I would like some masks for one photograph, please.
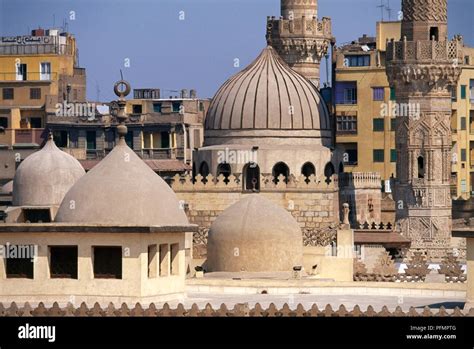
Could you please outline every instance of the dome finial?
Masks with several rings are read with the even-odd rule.
[[[116,118],[119,123],[117,127],[117,131],[120,138],[120,142],[125,142],[125,137],[127,133],[127,127],[125,123],[129,116],[125,112],[125,107],[126,103],[125,98],[131,91],[131,87],[129,83],[125,80],[121,80],[116,82],[114,86],[114,90],[115,94],[119,97],[119,100],[113,103],[111,114]]]

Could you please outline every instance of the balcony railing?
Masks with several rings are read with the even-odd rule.
[[[28,72],[25,74],[20,74],[9,72],[0,72],[0,81],[15,81],[19,82],[32,81],[43,81],[47,82],[50,81],[57,80],[57,73]]]
[[[0,55],[21,55],[44,54],[71,55],[72,55],[73,51],[73,47],[71,45],[63,44],[33,44],[23,45],[13,44],[11,45],[0,45]]]
[[[421,41],[408,41],[405,40],[401,41],[391,41],[387,43],[387,49],[386,60],[389,61],[425,60],[446,61],[454,62],[456,59],[459,64],[463,64],[463,53],[462,42],[458,40],[446,41],[435,41],[431,40]]]

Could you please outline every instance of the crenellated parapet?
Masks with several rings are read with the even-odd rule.
[[[221,174],[217,178],[210,174],[205,177],[199,174],[194,178],[190,175],[181,176],[178,174],[173,177],[171,187],[176,192],[194,192],[219,191],[236,192],[247,191],[243,189],[242,174],[232,174],[227,177]],[[260,175],[260,191],[265,192],[292,191],[296,192],[313,191],[326,191],[333,192],[338,190],[338,179],[335,174],[329,184],[325,177],[319,179],[312,174],[310,177],[302,176],[297,177],[290,175],[287,180],[283,174],[276,178],[270,175]]]

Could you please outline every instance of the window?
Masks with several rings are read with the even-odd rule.
[[[471,79],[470,82],[470,100],[473,101],[474,99],[474,79]]]
[[[7,127],[8,129],[8,118],[4,117],[0,117],[0,127],[2,127],[6,129]]]
[[[418,177],[419,179],[423,179],[425,176],[425,169],[424,158],[421,156],[419,156],[417,160],[418,170]]]
[[[49,62],[43,62],[41,63],[40,64],[40,80],[45,81],[53,80],[51,78],[51,63]]]
[[[308,162],[304,164],[301,171],[302,175],[308,178],[309,177],[312,175],[316,175],[316,171],[315,166],[310,162]]]
[[[357,117],[355,116],[341,115],[337,115],[336,118],[336,122],[337,132],[342,134],[343,133],[357,133]]]
[[[125,136],[125,138],[126,144],[131,148],[129,149],[134,149],[134,135],[132,130],[129,130]]]
[[[30,124],[31,128],[42,128],[42,118],[40,117],[31,117],[30,120]]]
[[[51,216],[50,209],[34,209],[28,208],[30,209],[23,209],[22,212],[24,217],[24,221],[28,223],[48,223],[52,221]]]
[[[336,104],[357,104],[357,82],[344,82],[338,81],[340,82],[336,82],[335,90],[335,94]]]
[[[78,246],[67,246],[61,247],[55,246],[50,248],[50,278],[61,278],[78,279]]]
[[[391,87],[390,90],[390,99],[391,101],[395,101],[396,99],[396,92],[395,88]]]
[[[461,191],[462,193],[466,193],[468,192],[467,187],[467,183],[465,179],[462,179],[461,182]]]
[[[158,263],[157,258],[158,260],[158,254],[157,245],[152,245],[148,246],[148,278],[156,278],[157,276]]]
[[[87,150],[96,150],[96,132],[94,131],[87,131],[86,135],[87,145]]]
[[[162,103],[154,103],[153,106],[153,111],[156,113],[162,113]]]
[[[464,99],[462,100],[466,99],[467,91],[467,86],[465,85],[461,85],[461,99]]]
[[[6,100],[13,100],[14,98],[14,89],[12,88],[3,88],[3,99]]]
[[[164,149],[169,149],[170,147],[170,133],[168,132],[161,132],[161,148]]]
[[[203,181],[205,181],[207,176],[209,175],[209,167],[208,165],[205,161],[201,163],[199,170],[199,174],[203,177]]]
[[[430,27],[430,35],[429,40],[439,41],[439,28],[437,27]]]
[[[467,124],[467,122],[466,117],[461,117],[461,130],[466,130]]]
[[[384,162],[384,150],[382,149],[374,149],[373,152],[373,162],[375,163],[379,163]]]
[[[201,102],[199,102],[199,111],[202,111],[200,112],[204,111],[204,104]]]
[[[453,102],[456,102],[457,100],[457,86],[452,86],[451,88],[450,86],[451,94],[451,98]]]
[[[133,105],[132,106],[132,114],[141,114],[142,112],[142,105],[140,104],[135,104]]]
[[[180,112],[181,104],[180,102],[173,102],[172,105],[172,110],[174,113],[178,113]]]
[[[390,160],[393,164],[394,163],[397,161],[397,150],[395,149],[391,149],[390,154]]]
[[[397,126],[396,118],[392,118],[391,120],[390,118],[390,130],[392,131],[396,131],[396,124]]]
[[[384,101],[385,97],[384,91],[386,90],[382,87],[376,87],[374,88],[373,89],[373,100],[376,101]]]
[[[326,178],[325,182],[328,184],[331,183],[332,180],[331,179],[334,174],[335,174],[335,170],[334,165],[330,162],[326,164],[324,170],[324,175]]]
[[[467,160],[467,150],[465,149],[461,149],[461,160],[462,162],[466,162]]]
[[[57,131],[53,131],[53,138],[54,140],[56,145],[61,148],[67,148],[68,144],[68,133],[67,131],[55,130]]]
[[[26,64],[18,63],[20,64],[16,64],[16,80],[19,81],[26,81],[27,79],[27,66]]]
[[[161,244],[159,247],[159,255],[160,259],[159,268],[159,275],[162,276],[167,276],[169,273],[169,248],[168,244]]]
[[[41,99],[41,88],[30,88],[30,99],[35,100]]]
[[[19,278],[34,279],[34,258],[33,251],[35,250],[33,245],[9,245],[9,249],[10,257],[5,259],[6,273],[6,278]],[[16,253],[16,257],[12,257],[11,255],[14,250]]]
[[[260,171],[259,166],[255,163],[248,163],[250,164],[246,164],[243,170],[244,177],[243,190],[245,191],[249,191],[258,192],[260,189]]]
[[[349,67],[353,67],[370,66],[370,55],[346,55],[345,58],[344,62],[344,66]]]
[[[122,247],[100,247],[93,247],[93,262],[94,278],[107,279],[122,279]]]
[[[376,118],[374,119],[373,120],[373,131],[378,132],[384,131],[384,119],[382,118]]]
[[[231,166],[227,163],[220,163],[217,168],[217,176],[219,176],[222,174],[224,177],[224,183],[226,183],[226,185],[229,181],[228,178],[231,174]]]
[[[358,161],[358,147],[357,143],[344,143],[340,145],[342,149],[343,155],[343,161],[344,165],[351,165],[349,166],[357,165]]]
[[[171,256],[170,270],[170,274],[173,275],[179,275],[179,244],[177,243],[175,244],[171,244],[170,248],[171,252],[170,258]]]
[[[283,162],[278,162],[280,163],[275,164],[272,170],[273,181],[276,185],[279,181],[279,178],[281,175],[285,178],[283,179],[285,183],[288,183],[288,180],[290,173],[288,166]]]

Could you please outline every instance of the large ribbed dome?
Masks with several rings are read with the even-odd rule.
[[[230,137],[234,138],[293,137],[323,138],[322,144],[327,145],[331,137],[329,112],[320,94],[311,82],[293,70],[283,61],[272,47],[268,46],[262,52],[257,59],[242,71],[229,79],[218,91],[213,99],[207,115],[205,126],[206,132],[206,145],[213,145],[222,143],[217,138],[226,143],[223,138]]]
[[[162,178],[158,175],[126,145],[122,138],[115,148],[98,164],[77,182],[66,195],[56,215],[56,222],[92,224],[147,226],[174,226],[189,225],[188,220],[175,194]]]
[[[301,265],[303,244],[301,228],[289,212],[259,194],[253,194],[243,198],[220,214],[212,224],[208,235],[207,262],[210,271],[237,272],[243,271],[252,272],[276,272],[291,271],[294,266]]]
[[[60,204],[67,191],[86,173],[80,163],[72,156],[60,150],[55,144],[51,137],[42,149],[28,156],[19,166],[15,174],[13,184],[13,206],[56,206]]]

